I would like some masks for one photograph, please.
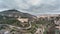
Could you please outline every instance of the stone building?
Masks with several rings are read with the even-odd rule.
[[[21,22],[28,22],[30,20],[28,18],[24,18],[18,17],[17,20]]]
[[[46,27],[42,25],[38,28],[37,27],[37,32],[36,30],[35,34],[43,34],[45,30],[44,28]]]

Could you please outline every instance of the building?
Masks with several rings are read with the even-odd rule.
[[[35,34],[43,34],[43,30],[40,28],[38,28]]]
[[[60,19],[57,21],[55,21],[56,26],[57,24],[56,28],[60,30]]]
[[[0,34],[9,34],[11,33],[7,30],[0,30]]]
[[[28,22],[30,20],[28,18],[24,18],[18,17],[17,20],[21,22]]]
[[[39,27],[35,33],[36,34],[43,34],[44,30],[45,31],[44,27],[45,29],[45,26],[41,25],[41,27]]]

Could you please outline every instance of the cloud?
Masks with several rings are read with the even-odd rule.
[[[16,8],[21,9],[30,9],[28,8],[32,5],[26,2],[28,1],[24,0],[0,0],[0,8],[1,6],[0,10],[1,8],[14,8],[18,9]],[[5,6],[6,7],[4,7],[4,6]]]
[[[59,8],[60,10],[60,0],[0,0],[0,10],[1,10],[5,9],[3,10],[7,9],[11,9],[16,8],[14,9],[22,10],[22,12],[28,12],[26,13],[36,14],[34,15],[39,14],[43,13],[41,14],[47,13],[51,13],[51,14],[56,13],[60,13],[59,10],[60,12]],[[53,12],[54,13],[52,13],[52,12]]]
[[[30,1],[26,1],[33,5],[38,5],[42,3],[42,0],[28,0]]]

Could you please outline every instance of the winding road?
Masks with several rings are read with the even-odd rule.
[[[6,25],[10,27],[11,28],[23,29],[27,29],[31,28],[31,22],[29,22],[30,26],[28,27],[22,28],[24,27],[19,27],[10,25],[6,24],[0,24],[1,25]]]

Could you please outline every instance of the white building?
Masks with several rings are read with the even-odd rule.
[[[43,30],[40,28],[38,28],[35,34],[43,34]]]
[[[28,22],[29,19],[27,18],[20,18],[20,17],[16,19],[19,21],[24,22]]]
[[[60,19],[57,21],[54,22],[56,23],[54,24],[59,25],[55,27],[58,28],[60,31]]]
[[[38,30],[34,33],[37,34],[44,34],[42,33],[46,30],[44,29],[45,27],[41,25],[41,27],[37,29]]]

